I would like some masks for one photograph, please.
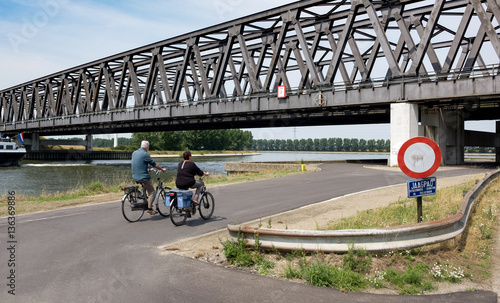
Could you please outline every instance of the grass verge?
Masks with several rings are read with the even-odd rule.
[[[128,185],[132,185],[132,182],[126,180],[122,182],[118,181],[122,176],[119,178],[112,177],[109,185],[99,181],[64,192],[49,194],[42,192],[37,196],[28,196],[16,194],[16,214],[22,214],[43,211],[53,210],[66,207],[96,203],[118,200],[122,198],[123,194],[120,189],[121,186]],[[235,174],[230,176],[216,175],[211,175],[206,182],[208,187],[215,185],[220,185],[240,182],[244,182],[281,177],[292,174],[297,174],[303,172],[291,171],[281,171],[277,172],[251,173]],[[0,198],[0,217],[8,216],[8,196],[5,192]],[[176,182],[172,179],[163,181],[165,185],[174,188]]]
[[[265,273],[289,279],[299,280],[315,286],[329,287],[346,291],[375,291],[404,294],[420,294],[434,292],[451,283],[460,283],[469,282],[473,285],[483,285],[491,276],[492,264],[491,260],[493,244],[498,232],[498,214],[500,210],[500,179],[491,182],[478,198],[464,233],[449,241],[409,250],[374,253],[351,249],[345,254],[307,253],[303,251],[282,252],[275,250],[266,251],[259,248],[258,243],[250,248],[246,246],[245,240],[240,236],[236,242],[229,240],[221,243],[228,262],[237,266],[255,267],[260,262],[254,261],[244,266],[239,263],[240,254],[247,254],[246,259],[266,260],[266,264],[275,264],[265,269]],[[409,199],[395,202],[387,207],[361,212],[356,216],[329,223],[326,229],[352,229],[395,226],[414,222],[416,214],[416,203]],[[462,201],[464,191],[470,190],[474,184],[474,180],[457,186],[439,190],[436,195],[424,198],[424,221],[438,220],[455,213]]]

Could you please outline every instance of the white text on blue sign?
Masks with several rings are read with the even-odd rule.
[[[429,178],[407,180],[408,197],[410,198],[426,196],[433,195],[436,193],[436,178],[434,177],[427,177]]]

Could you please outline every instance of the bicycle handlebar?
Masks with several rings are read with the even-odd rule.
[[[149,168],[149,172],[153,172],[157,174],[158,176],[162,171],[155,168]]]

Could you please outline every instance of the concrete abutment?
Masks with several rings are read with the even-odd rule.
[[[496,162],[500,162],[500,121],[496,121],[496,133],[492,133],[472,131],[466,131],[464,127],[465,116],[463,111],[451,108],[432,108],[419,106],[418,104],[406,102],[392,103],[390,115],[391,151],[388,166],[398,166],[398,152],[402,145],[408,140],[417,136],[422,136],[430,138],[438,144],[442,154],[441,165],[460,165],[464,164],[464,150],[465,146],[496,147]]]

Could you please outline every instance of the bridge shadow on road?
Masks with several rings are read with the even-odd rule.
[[[227,220],[227,217],[219,216],[212,216],[209,220],[205,220],[198,215],[192,215],[192,218],[187,218],[186,223],[180,226],[189,226],[193,227],[202,226],[207,224],[211,222],[218,222]],[[170,217],[164,217],[158,214],[157,215],[148,217],[144,217],[138,222],[142,221],[146,222],[147,221],[163,221],[167,220],[173,225],[170,221]]]
[[[227,218],[222,216],[212,216],[210,219],[206,220],[205,220],[199,216],[196,218],[197,217],[188,218],[186,221],[185,225],[192,227],[202,226],[207,224],[211,222],[218,222],[227,220]]]

